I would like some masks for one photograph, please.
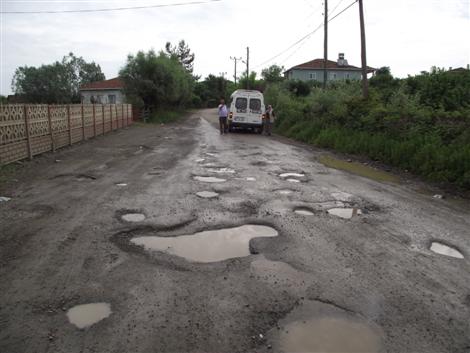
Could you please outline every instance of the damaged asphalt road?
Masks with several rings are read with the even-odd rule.
[[[319,162],[320,151],[280,139],[244,133],[219,136],[214,111],[198,111],[183,122],[166,126],[138,125],[24,163],[11,180],[0,186],[0,195],[12,198],[0,204],[0,353],[41,352],[284,352],[293,351],[360,352],[470,352],[470,221],[468,204],[457,204],[414,191],[414,185],[382,183],[329,168]]]

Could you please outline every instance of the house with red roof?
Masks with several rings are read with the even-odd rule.
[[[126,100],[124,92],[124,85],[123,81],[119,78],[115,78],[107,80],[93,82],[82,86],[80,90],[81,99],[82,103],[112,104],[119,104],[126,103]]]
[[[350,80],[360,80],[362,77],[362,69],[353,65],[349,65],[345,57],[344,53],[340,53],[337,61],[327,60],[326,68],[327,68],[327,81]],[[295,66],[285,72],[285,77],[288,79],[308,81],[316,80],[315,81],[323,82],[324,78],[324,59],[314,59],[314,60]],[[374,68],[368,67],[367,73],[372,73],[376,71]]]

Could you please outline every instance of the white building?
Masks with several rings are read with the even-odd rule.
[[[119,104],[126,103],[124,92],[124,83],[118,78],[114,78],[107,80],[99,81],[84,85],[80,89],[81,101],[86,104],[90,103],[105,104]]]

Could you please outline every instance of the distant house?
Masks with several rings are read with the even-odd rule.
[[[99,81],[84,85],[80,88],[80,92],[81,98],[82,103],[115,104],[125,103],[124,84],[119,77],[107,80]]]
[[[324,59],[317,59],[295,66],[285,72],[284,74],[287,79],[292,79],[296,80],[309,81],[313,80],[323,82],[324,78]],[[337,62],[329,60],[327,62],[327,81],[348,80],[360,80],[362,77],[362,69],[348,64],[348,62],[345,58],[344,53],[340,53]],[[375,69],[368,67],[367,73],[371,73],[375,72]]]

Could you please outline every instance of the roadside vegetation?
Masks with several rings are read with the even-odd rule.
[[[370,80],[370,100],[362,100],[361,95],[360,82],[331,83],[325,92],[314,84],[309,85],[302,82],[288,81],[267,85],[265,92],[266,101],[275,106],[278,118],[275,124],[277,132],[286,136],[322,147],[331,148],[344,153],[359,154],[414,173],[436,182],[452,183],[462,188],[470,189],[470,70],[446,71],[437,69],[404,79],[393,78],[388,68],[382,68]]]

